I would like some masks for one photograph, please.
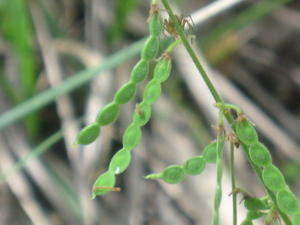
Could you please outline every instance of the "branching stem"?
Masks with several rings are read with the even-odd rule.
[[[221,97],[215,88],[204,69],[199,60],[196,54],[193,49],[189,43],[185,34],[184,31],[181,26],[178,22],[177,18],[173,12],[167,0],[161,0],[171,20],[175,27],[177,33],[180,37],[182,41],[182,42],[191,58],[193,61],[200,74],[210,91],[212,95],[216,102],[217,103],[223,103],[223,101]],[[274,193],[267,188],[264,184],[262,180],[261,171],[261,169],[252,163],[250,162],[253,168],[257,174],[262,184],[265,188],[272,200],[276,206],[277,209],[279,209],[278,206]],[[290,220],[287,215],[283,213],[279,210],[279,212],[282,218],[286,225],[292,225],[291,221]],[[233,123],[234,125],[234,119],[231,114],[227,113],[224,115],[234,131]],[[250,159],[248,146],[242,143],[241,144],[241,145],[245,151],[248,157],[248,159]]]

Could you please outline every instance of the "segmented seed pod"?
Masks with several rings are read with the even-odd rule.
[[[96,140],[100,133],[100,126],[96,123],[94,123],[87,126],[81,130],[77,137],[77,141],[75,141],[79,144],[86,145],[91,143]]]
[[[258,166],[267,166],[271,164],[272,163],[272,159],[270,154],[268,150],[263,144],[258,142],[250,146],[249,153],[251,159],[254,164]]]
[[[279,191],[285,188],[286,186],[285,180],[283,175],[282,174],[279,169],[272,165],[269,165],[263,169],[262,176],[264,184],[271,190],[275,192]]]
[[[117,92],[115,96],[114,101],[118,104],[124,104],[130,101],[134,96],[136,92],[136,86],[133,82],[129,82],[125,84],[117,91]]]
[[[102,195],[107,194],[105,193],[112,191],[108,188],[113,188],[115,184],[115,180],[116,181],[114,173],[110,172],[112,171],[107,171],[98,177],[93,186],[93,191],[92,196],[93,200],[97,195]]]
[[[144,97],[143,95],[144,101],[145,101],[149,104],[151,104],[156,101],[159,97],[161,93],[161,86],[159,82],[155,80],[151,80],[146,86],[144,92]]]
[[[182,166],[174,165],[168,167],[163,170],[161,178],[167,183],[172,184],[176,184],[180,182],[185,178],[185,174],[183,169]]]
[[[258,198],[249,198],[244,201],[244,206],[249,210],[256,211],[261,210],[265,210],[270,208],[271,206],[264,201]]]
[[[276,196],[278,206],[281,211],[286,214],[291,215],[296,215],[300,213],[300,208],[299,203],[297,199],[294,195],[294,194],[287,190],[282,190],[278,192]]]
[[[240,140],[247,145],[254,144],[258,142],[258,136],[256,131],[252,124],[245,118],[243,118],[239,120],[238,121],[236,125],[236,133]]]
[[[159,14],[160,13],[153,13],[150,18],[149,21],[149,27],[150,35],[157,37],[161,34],[163,26],[161,18]]]
[[[293,224],[291,225],[300,225],[300,213],[296,215],[295,215],[293,219]]]
[[[146,42],[143,49],[141,53],[141,58],[149,61],[155,58],[157,54],[159,47],[159,41],[157,37],[155,36],[150,36]]]
[[[128,167],[130,163],[131,159],[131,152],[128,150],[124,148],[120,150],[112,157],[112,158],[109,165],[109,171],[113,172],[115,174],[119,174],[125,171]]]
[[[151,114],[151,107],[148,103],[143,101],[143,102],[138,105],[137,104],[136,110],[134,114],[133,120],[135,124],[140,125],[138,126],[143,126],[150,120]]]
[[[149,72],[149,61],[147,60],[141,59],[134,67],[131,73],[130,80],[136,84],[137,84],[141,82],[145,79]]]
[[[171,62],[170,58],[166,58],[157,62],[157,63],[154,69],[153,76],[154,78],[160,82],[165,82],[163,81],[167,80],[171,72]]]
[[[204,159],[205,159],[207,163],[216,163],[217,157],[217,141],[213,141],[204,148],[203,153]]]
[[[150,174],[146,176],[145,175],[145,179],[161,179],[162,177],[162,173],[154,173]]]
[[[204,169],[206,165],[206,161],[205,161],[203,156],[198,156],[191,158],[185,162],[184,166],[183,167],[185,173],[191,175],[197,175],[201,173]]]
[[[129,150],[131,150],[135,148],[140,142],[142,134],[141,131],[140,127],[136,124],[133,123],[127,128],[123,136],[122,143],[123,143],[123,147]]]
[[[101,126],[107,125],[111,123],[117,119],[119,112],[119,105],[117,103],[113,102],[104,107],[98,114],[96,119],[97,123]]]

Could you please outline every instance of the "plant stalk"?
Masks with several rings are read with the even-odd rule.
[[[212,95],[216,102],[217,103],[224,103],[221,97],[210,80],[208,76],[200,62],[196,54],[189,43],[187,39],[183,29],[179,23],[169,4],[167,0],[161,0],[171,20],[175,27],[175,29],[177,33],[180,37],[182,41],[182,42],[194,63],[200,74],[210,91]],[[253,164],[250,160],[248,146],[244,145],[246,144],[241,143],[242,146],[246,153],[248,158],[251,165],[254,169],[258,176],[262,184],[268,193],[274,203],[286,225],[292,225],[291,221],[290,220],[287,215],[280,211],[274,193],[271,191],[264,185],[261,174],[262,173],[260,168]],[[234,123],[234,119],[230,113],[225,113],[225,116],[227,120],[231,126],[232,129],[235,130],[233,125]]]
[[[232,198],[233,216],[233,225],[237,225],[237,194],[235,190],[236,190],[235,178],[235,174],[234,157],[234,144],[232,143],[230,143],[230,164],[231,178],[232,194]]]

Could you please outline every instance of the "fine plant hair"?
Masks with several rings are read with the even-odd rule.
[[[95,122],[85,127],[77,136],[76,144],[89,144],[96,140],[100,134],[101,127],[113,123],[118,117],[121,105],[127,103],[134,98],[138,85],[145,80],[149,72],[150,61],[156,63],[153,72],[153,76],[146,85],[144,89],[142,101],[138,103],[132,117],[132,121],[124,132],[122,139],[122,148],[113,155],[106,172],[102,173],[95,181],[92,191],[92,198],[106,194],[113,191],[120,191],[119,187],[115,187],[116,175],[124,172],[130,164],[132,151],[140,143],[142,136],[141,128],[150,120],[152,104],[161,96],[161,84],[167,80],[171,73],[172,52],[178,45],[183,44],[216,102],[215,106],[219,109],[218,123],[214,125],[217,135],[216,139],[206,146],[201,154],[188,159],[181,165],[170,165],[161,171],[147,175],[145,179],[161,179],[168,184],[176,184],[181,182],[188,176],[194,176],[203,172],[207,164],[216,164],[216,181],[212,225],[218,225],[222,219],[219,214],[219,210],[222,198],[223,154],[226,143],[230,145],[230,165],[231,175],[233,218],[233,225],[237,225],[237,194],[242,195],[247,214],[241,225],[253,225],[253,220],[263,217],[267,225],[271,225],[278,220],[282,221],[287,225],[300,225],[300,206],[299,201],[291,191],[280,169],[273,165],[271,154],[265,145],[261,142],[254,126],[238,106],[224,102],[208,76],[189,42],[184,30],[185,23],[174,14],[167,0],[160,0],[169,16],[166,27],[159,15],[162,9],[158,8],[157,0],[152,0],[148,22],[149,36],[141,52],[141,57],[132,70],[129,81],[122,86],[116,93],[112,101],[99,111]],[[241,145],[252,168],[256,174],[266,192],[267,196],[257,197],[236,186],[234,167],[234,150]],[[160,56],[157,56],[160,44],[160,37],[163,32],[168,32],[172,39],[171,43]],[[226,119],[231,128],[225,128]]]

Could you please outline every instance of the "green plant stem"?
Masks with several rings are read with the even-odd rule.
[[[210,80],[207,74],[204,70],[196,54],[189,43],[184,32],[172,10],[167,0],[162,0],[162,2],[170,18],[175,26],[176,31],[180,37],[186,49],[193,61],[195,65],[211,93],[217,104],[218,103],[223,103],[221,96],[220,96]],[[261,174],[262,174],[261,169],[255,165],[250,161],[248,146],[242,143],[241,144],[241,145],[246,153],[249,161],[251,165],[254,169],[260,180],[263,186],[264,186],[272,200],[276,206],[282,218],[286,224],[287,225],[292,225],[291,221],[290,220],[287,215],[286,215],[280,211],[274,193],[271,191],[264,185]],[[231,114],[226,112],[225,116],[227,120],[231,126],[232,129],[235,130],[233,124],[234,124],[234,120]]]
[[[232,194],[232,198],[233,216],[233,225],[237,225],[237,193],[235,192],[236,188],[235,179],[235,175],[234,158],[234,144],[232,143],[230,143],[230,164],[231,178]]]
[[[221,96],[220,96],[210,80],[208,76],[200,62],[196,54],[189,43],[180,24],[179,24],[177,19],[171,8],[168,3],[167,0],[162,0],[162,2],[171,19],[175,26],[176,31],[179,35],[185,47],[202,77],[210,91],[214,98],[217,103],[221,103],[223,102]]]
[[[179,38],[177,39],[169,45],[165,52],[169,52],[169,53],[173,52],[173,51],[178,45],[182,43],[182,40]]]
[[[216,186],[214,200],[214,206],[213,219],[212,224],[214,225],[218,225],[220,224],[220,220],[219,211],[221,203],[222,197],[222,185],[223,165],[223,151],[225,139],[225,132],[222,128],[219,132],[218,130],[217,143],[217,150],[216,173],[217,178],[216,183],[217,181]],[[220,125],[220,129],[222,127],[223,129],[223,125]],[[223,115],[220,115],[220,117],[223,117]]]

